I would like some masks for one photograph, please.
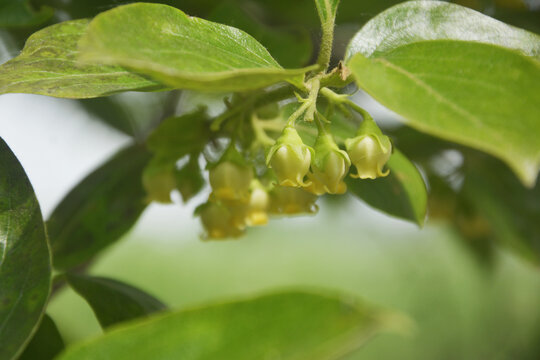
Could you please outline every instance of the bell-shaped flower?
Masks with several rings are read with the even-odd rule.
[[[249,199],[250,185],[253,178],[253,171],[252,167],[245,163],[240,154],[231,146],[224,155],[220,161],[209,169],[209,181],[212,188],[212,198],[217,200],[232,201],[246,201]]]
[[[383,168],[391,156],[392,150],[392,144],[388,136],[384,135],[372,119],[365,119],[362,123],[358,131],[357,136],[351,139],[347,139],[345,143],[351,161],[355,166],[357,170],[357,174],[351,174],[351,178],[374,179],[378,177],[383,177],[389,175],[389,170],[383,171]]]
[[[339,148],[330,133],[322,132],[317,138],[315,145],[315,155],[312,162],[313,176],[315,178],[314,183],[319,182],[327,193],[334,194],[343,194],[346,190],[346,186],[343,180],[350,168],[351,162],[347,153]]]
[[[314,214],[319,210],[315,203],[318,197],[313,194],[308,192],[301,188],[276,186],[270,193],[270,197],[271,201],[270,206],[270,212],[274,214],[282,214],[286,215],[301,214]]]
[[[245,217],[245,221],[248,226],[253,226],[266,225],[268,222],[268,210],[270,203],[270,198],[267,192],[258,181],[254,181],[254,185],[252,186],[252,190],[250,196]]]
[[[305,183],[304,179],[308,172],[310,167],[313,149],[304,144],[297,131],[293,126],[286,126],[281,136],[277,140],[270,150],[267,156],[266,163],[273,169],[280,186],[300,187],[309,185],[309,183]]]
[[[206,232],[206,237],[210,239],[221,239],[229,237],[238,237],[244,233],[244,229],[237,226],[233,213],[227,207],[222,204],[210,201],[202,205],[196,210],[196,214],[199,215],[203,226]]]

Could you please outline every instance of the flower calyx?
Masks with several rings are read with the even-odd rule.
[[[313,149],[309,146],[305,145],[293,125],[287,125],[283,130],[281,135],[270,149],[266,159],[267,166],[271,167],[274,171],[278,180],[279,186],[300,187],[308,186],[310,182],[303,182],[309,170],[313,153]]]
[[[313,173],[310,177],[314,185],[312,192],[319,195],[322,190],[331,194],[341,194],[345,193],[347,188],[343,180],[347,174],[351,165],[351,161],[347,152],[340,149],[330,133],[322,132],[317,138],[315,145],[315,155],[312,162],[312,169]]]
[[[351,178],[372,179],[389,175],[389,170],[383,171],[383,168],[391,156],[392,150],[392,144],[388,136],[384,135],[376,124],[372,119],[368,118],[363,121],[358,130],[356,137],[345,140],[347,151],[351,161],[355,166],[357,170],[357,174],[351,174]]]

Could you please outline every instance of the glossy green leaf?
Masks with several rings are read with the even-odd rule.
[[[65,345],[56,325],[53,320],[45,313],[37,331],[23,353],[17,360],[52,360],[64,349]]]
[[[318,14],[322,24],[330,22],[334,22],[339,4],[339,0],[315,0],[316,5]]]
[[[399,150],[395,149],[386,166],[390,171],[389,176],[378,178],[374,180],[366,179],[365,180],[348,178],[347,180],[348,190],[371,206],[388,214],[417,224],[423,227],[427,206],[427,192],[425,184],[416,166],[407,159]]]
[[[154,297],[134,287],[112,279],[69,273],[65,275],[68,283],[76,292],[86,300],[93,310],[100,324],[103,328],[122,322],[135,319],[141,317],[145,317],[152,313],[163,310],[167,307],[164,304]]]
[[[48,20],[53,16],[54,12],[52,8],[44,6],[37,11],[33,9],[28,0],[0,0],[0,27],[16,27],[33,26],[38,25]]]
[[[497,45],[517,50],[526,55],[540,57],[540,36],[518,28],[513,27],[473,10],[457,5],[439,1],[408,1],[397,5],[381,13],[367,23],[353,38],[349,44],[346,55],[347,60],[357,53],[361,53],[366,57],[374,57],[393,50],[398,47],[420,41],[431,40],[454,40],[473,41]]]
[[[29,37],[21,54],[0,66],[0,94],[9,93],[27,93],[66,98],[89,98],[109,95],[117,92],[134,90],[143,91],[157,90],[163,88],[159,84],[115,66],[89,65],[81,65],[77,60],[78,54],[77,45],[80,38],[88,26],[88,20],[73,20],[51,26],[37,32]]]
[[[337,298],[300,292],[286,292],[240,301],[220,304],[156,316],[150,319],[115,328],[103,336],[69,349],[60,360],[82,360],[103,357],[119,360],[127,359],[131,360],[152,358],[164,360],[169,359],[198,360],[209,359],[266,359],[271,358],[305,360],[337,359],[359,348],[374,334],[402,320],[394,315],[380,312],[362,303],[354,302],[349,298]],[[153,340],[149,346],[148,337]]]
[[[51,287],[51,258],[39,205],[30,182],[21,165],[6,143],[0,138],[0,359],[14,359],[22,350],[37,327],[44,311]]]
[[[90,24],[87,32],[81,39],[79,48],[85,61],[124,66],[151,77],[172,87],[208,91],[243,91],[262,87],[286,80],[296,83],[302,80],[303,75],[310,68],[286,70],[279,65],[262,45],[249,35],[239,29],[188,16],[181,11],[167,5],[140,3],[118,7],[97,16]]]
[[[403,116],[407,124],[423,132],[484,151],[505,161],[526,185],[533,186],[540,166],[540,143],[537,138],[540,131],[540,62],[515,51],[493,45],[471,42],[444,40],[411,43],[374,58],[367,58],[360,54],[355,55],[349,62],[349,66],[359,85],[383,105]]]
[[[141,180],[143,168],[149,160],[150,156],[146,150],[139,145],[133,145],[121,151],[81,181],[62,201],[55,209],[47,222],[47,226],[52,248],[55,268],[60,269],[68,269],[80,265],[89,260],[100,251],[117,240],[131,228],[145,208],[145,193]]]

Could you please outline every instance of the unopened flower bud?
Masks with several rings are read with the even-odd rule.
[[[242,156],[234,149],[228,150],[218,164],[209,169],[209,179],[212,190],[212,196],[216,199],[228,201],[247,201],[249,197],[250,184],[253,178],[253,169],[249,166],[242,163],[243,159],[237,159]]]
[[[351,162],[347,153],[339,148],[332,137],[330,133],[323,133],[318,136],[315,145],[315,154],[312,165],[314,177],[323,185],[325,191],[332,194],[343,194],[346,190],[346,186],[343,180],[348,173]]]
[[[384,166],[390,158],[392,150],[392,145],[390,139],[382,133],[373,120],[367,118],[361,125],[355,138],[347,139],[345,143],[351,161],[355,166],[358,173],[350,176],[354,178],[371,179],[387,176],[390,170],[383,171]]]
[[[287,126],[280,137],[272,147],[269,152],[267,158],[267,163],[274,171],[278,179],[279,185],[284,186],[299,187],[308,185],[308,183],[304,183],[304,178],[307,174],[309,170],[311,161],[312,150],[309,146],[305,145],[295,129],[291,126]]]
[[[248,226],[253,226],[266,225],[268,222],[268,211],[270,200],[269,196],[266,190],[260,186],[255,186],[252,190],[247,208],[245,220]]]
[[[235,226],[233,215],[228,208],[221,204],[213,202],[209,202],[204,204],[196,211],[199,215],[206,232],[206,236],[210,239],[221,239],[229,237],[237,237],[243,234],[243,228]]]
[[[271,191],[271,202],[270,211],[274,214],[285,214],[289,215],[296,214],[313,214],[317,212],[318,208],[315,203],[318,197],[313,194],[308,192],[301,188],[297,188],[277,186]]]

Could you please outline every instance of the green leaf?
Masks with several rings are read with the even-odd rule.
[[[117,92],[134,90],[147,91],[163,89],[159,84],[115,66],[89,65],[90,64],[81,65],[77,60],[78,55],[77,46],[79,39],[86,29],[89,21],[84,19],[65,22],[51,26],[37,32],[29,37],[21,54],[0,66],[0,94],[11,93],[25,93],[45,95],[64,98],[89,98],[109,95]]]
[[[540,57],[540,37],[533,33],[510,26],[473,10],[458,5],[437,1],[408,1],[397,5],[381,13],[367,23],[353,38],[349,44],[345,57],[349,59],[358,52],[367,57],[376,57],[393,50],[398,47],[416,42],[428,40],[455,40],[472,41],[492,44],[517,50],[526,55]]]
[[[172,87],[205,91],[244,91],[267,86],[282,81],[298,83],[310,68],[285,70],[275,61],[264,47],[248,34],[235,28],[193,17],[189,17],[181,11],[167,5],[139,3],[118,7],[97,16],[90,24],[87,32],[81,39],[79,48],[85,61],[124,66],[138,72],[149,76]]]
[[[261,359],[278,358],[283,360],[292,359],[337,359],[359,348],[374,334],[403,319],[390,314],[384,314],[362,303],[354,302],[349,298],[337,298],[300,292],[288,292],[264,296],[253,299],[221,304],[161,315],[111,330],[106,335],[67,350],[59,359],[64,360],[76,360],[94,359],[100,356],[118,360],[155,359],[198,359]],[[152,340],[151,347],[148,342],[149,336]]]
[[[385,106],[403,116],[407,124],[423,132],[484,151],[503,160],[513,169],[524,184],[530,186],[534,184],[540,165],[540,143],[537,138],[540,131],[540,63],[533,58],[525,56],[515,51],[492,45],[472,42],[445,40],[415,42],[369,59],[358,53],[350,60],[349,66],[359,86]]]
[[[28,0],[0,0],[0,27],[21,27],[38,25],[46,21],[52,17],[55,12],[52,8],[45,6],[41,7],[39,11],[34,11]]]
[[[155,155],[163,159],[168,159],[174,161],[197,150],[201,152],[209,138],[210,134],[208,119],[204,109],[201,108],[196,111],[184,115],[171,117],[164,120],[150,135],[147,140],[148,149]]]
[[[18,360],[52,360],[64,349],[65,345],[54,321],[46,314],[44,314],[40,326],[30,342]]]
[[[480,230],[484,231],[484,235],[493,243],[499,244],[512,250],[523,258],[538,266],[540,262],[540,224],[537,219],[540,212],[540,183],[532,189],[527,189],[522,186],[503,165],[491,158],[467,156],[466,160],[465,179],[459,194],[460,198],[464,200],[469,204],[482,220]],[[473,231],[479,228],[478,224],[472,223]]]
[[[47,222],[47,226],[52,248],[55,269],[68,269],[83,264],[104,248],[116,241],[132,227],[146,206],[144,199],[145,195],[141,180],[143,168],[149,160],[150,156],[146,150],[139,145],[134,145],[121,151],[81,181],[62,201],[55,209]]]
[[[200,190],[204,184],[197,161],[198,155],[203,149],[210,136],[208,117],[204,108],[200,108],[196,111],[180,116],[171,117],[164,120],[154,132],[147,138],[147,147],[155,155],[143,171],[143,183],[150,200],[165,203],[171,203],[170,194],[177,187],[181,192],[185,202]],[[176,164],[179,159],[189,155],[193,158],[183,170],[177,170]]]
[[[427,192],[425,184],[417,168],[399,150],[395,149],[387,164],[390,171],[389,176],[378,178],[374,180],[347,179],[348,190],[371,206],[393,216],[407,220],[417,224],[422,227],[425,219],[427,204]]]
[[[316,5],[318,14],[322,24],[325,24],[330,22],[333,23],[336,16],[337,11],[339,4],[339,0],[315,0]]]
[[[51,259],[40,208],[31,184],[20,163],[4,141],[0,137],[0,359],[15,359],[36,329],[43,314],[51,288]]]
[[[164,304],[152,296],[134,287],[118,281],[106,278],[68,273],[65,275],[68,283],[76,292],[86,300],[93,310],[99,322],[103,328],[122,322],[138,318],[147,316],[152,313],[163,310],[167,307]]]
[[[174,175],[176,182],[176,187],[179,191],[184,202],[185,203],[201,191],[206,183],[199,165],[199,153],[190,154],[189,162],[183,167],[179,169],[175,168]]]

